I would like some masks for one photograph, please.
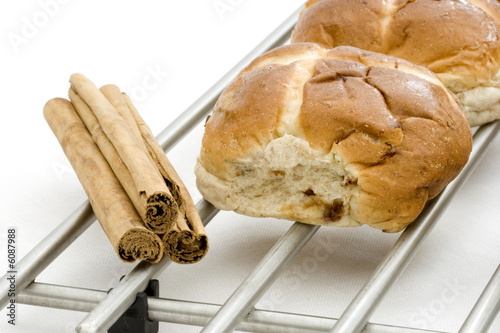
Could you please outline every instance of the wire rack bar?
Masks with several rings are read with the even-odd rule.
[[[104,332],[132,305],[136,298],[138,292],[143,291],[147,286],[150,280],[163,271],[171,262],[168,258],[164,257],[159,263],[152,265],[146,262],[141,262],[127,275],[121,280],[119,284],[108,293],[83,320],[76,328],[76,332],[86,333],[95,332]]]
[[[256,267],[253,271],[234,292],[208,324],[201,332],[206,333],[213,333],[230,332],[236,328],[238,324],[251,310],[254,305],[303,247],[316,232],[320,227],[316,225],[309,225],[296,222],[292,226],[271,249]]]
[[[302,5],[294,12],[282,23],[253,49],[240,61],[189,107],[173,122],[157,135],[157,139],[165,150],[167,151],[166,147],[172,147],[179,141],[197,124],[205,118],[209,114],[223,90],[227,87],[242,69],[258,56],[276,47],[283,45],[289,40],[292,31],[297,21],[298,16],[303,7]]]
[[[462,326],[459,333],[486,333],[500,310],[500,265],[499,265],[480,297]]]
[[[430,201],[416,221],[409,225],[401,235],[384,260],[379,265],[370,279],[351,302],[331,331],[333,333],[348,333],[361,332],[363,328],[390,287],[407,266],[418,250],[427,236],[454,196],[472,173],[485,153],[487,147],[499,130],[500,126],[500,120],[489,124],[481,126],[474,135],[473,149],[467,164],[457,178],[446,187],[437,197]]]
[[[106,291],[79,288],[41,283],[31,283],[18,297],[18,301],[23,304],[84,312],[89,312],[106,297]],[[310,333],[327,332],[337,319],[331,318],[261,310],[256,309],[238,325],[237,330],[253,332],[272,333],[284,332],[291,333]],[[221,307],[221,305],[173,300],[162,298],[148,297],[149,316],[150,320],[176,323],[187,325],[203,326],[214,316]],[[369,323],[362,333],[443,333],[443,332],[424,330],[395,326]]]
[[[94,222],[95,216],[87,200],[70,215],[57,227],[50,233],[27,254],[16,264],[16,290],[19,292],[25,288],[54,260],[75,240]],[[6,273],[0,280],[0,308],[4,308],[9,300],[8,296],[9,284]]]
[[[136,265],[134,269],[119,282],[117,286],[108,293],[83,320],[76,328],[76,332],[87,333],[93,333],[104,332],[111,327],[116,320],[132,305],[136,298],[137,293],[144,290],[147,286],[150,280],[162,272],[171,262],[166,256],[158,264],[150,264],[146,262],[142,262]],[[218,211],[215,207],[203,199],[201,199],[196,206],[204,225],[208,224]]]

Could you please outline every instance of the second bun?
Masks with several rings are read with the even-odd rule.
[[[342,45],[348,45],[405,59],[419,65],[425,66],[436,74],[450,90],[458,96],[471,126],[480,125],[500,118],[500,3],[496,0],[414,0],[311,0],[306,3],[292,35],[292,42],[314,42],[325,48],[331,48]]]

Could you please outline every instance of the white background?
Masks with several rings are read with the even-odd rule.
[[[302,0],[274,1],[257,0],[131,1],[26,0],[3,2],[0,6],[0,95],[1,99],[0,228],[0,267],[2,276],[6,265],[6,235],[8,227],[17,227],[19,259],[23,256],[87,199],[56,140],[42,116],[42,108],[48,99],[59,96],[66,98],[70,73],[81,72],[99,85],[114,83],[132,96],[145,120],[156,135],[278,25],[301,5]],[[371,322],[452,332],[457,331],[500,261],[500,205],[498,200],[500,187],[500,136],[491,145],[484,159],[450,206],[405,272],[396,283],[373,316]],[[287,270],[256,306],[260,308],[332,317],[338,317],[389,250],[399,235],[381,233],[368,227],[345,229],[323,227],[292,262]],[[207,257],[198,264],[186,266],[172,264],[159,277],[162,297],[222,304],[292,223],[273,219],[255,219],[225,212],[219,214],[207,227],[211,248]],[[114,253],[98,223],[94,224],[35,280],[42,282],[106,290],[117,284],[121,275],[128,273],[135,265],[122,263]],[[84,317],[84,313],[18,305],[16,327],[8,325],[5,308],[0,311],[0,332],[71,332]],[[203,129],[200,125],[191,135],[168,154],[196,201],[201,198],[195,187],[193,170]],[[160,332],[198,332],[200,328],[161,323]],[[490,332],[500,332],[498,318]]]

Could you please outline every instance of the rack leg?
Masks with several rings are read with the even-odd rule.
[[[143,292],[139,292],[135,301],[109,329],[107,333],[158,333],[159,329],[159,321],[151,321],[148,316],[148,296],[159,297],[159,281],[155,279],[150,281],[145,291]]]

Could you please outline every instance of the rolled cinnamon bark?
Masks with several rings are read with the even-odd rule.
[[[167,256],[173,261],[179,263],[193,263],[197,262],[203,258],[207,252],[209,247],[208,238],[194,202],[186,187],[156,140],[150,129],[144,121],[126,93],[122,93],[123,98],[129,109],[133,117],[150,155],[167,184],[178,205],[179,213],[174,226],[162,238]]]
[[[98,147],[94,142],[90,133],[70,102],[61,98],[55,98],[47,102],[43,110],[45,118],[61,145],[66,155],[77,175],[88,197],[95,214],[103,229],[119,257],[126,262],[133,262],[137,260],[143,260],[153,263],[159,262],[164,253],[163,243],[155,233],[145,227],[135,208]]]
[[[128,127],[142,149],[147,152],[147,149],[145,145],[140,132],[137,124],[130,111],[129,107],[125,101],[119,88],[119,87],[113,84],[108,84],[99,88],[99,90],[125,121]]]
[[[70,99],[86,125],[99,148],[125,189],[131,200],[147,227],[158,234],[164,234],[172,228],[178,216],[178,210],[177,203],[164,181],[162,176],[154,165],[143,143],[136,136],[129,126],[131,118],[123,118],[107,99],[90,80],[80,74],[74,74],[70,77],[71,87],[69,93]]]
[[[196,263],[202,259],[206,254],[209,248],[207,235],[204,233],[194,231],[192,227],[188,222],[187,215],[186,218],[179,218],[179,220],[173,228],[167,233],[163,235],[162,240],[164,244],[165,254],[173,261],[177,263],[184,264]]]

